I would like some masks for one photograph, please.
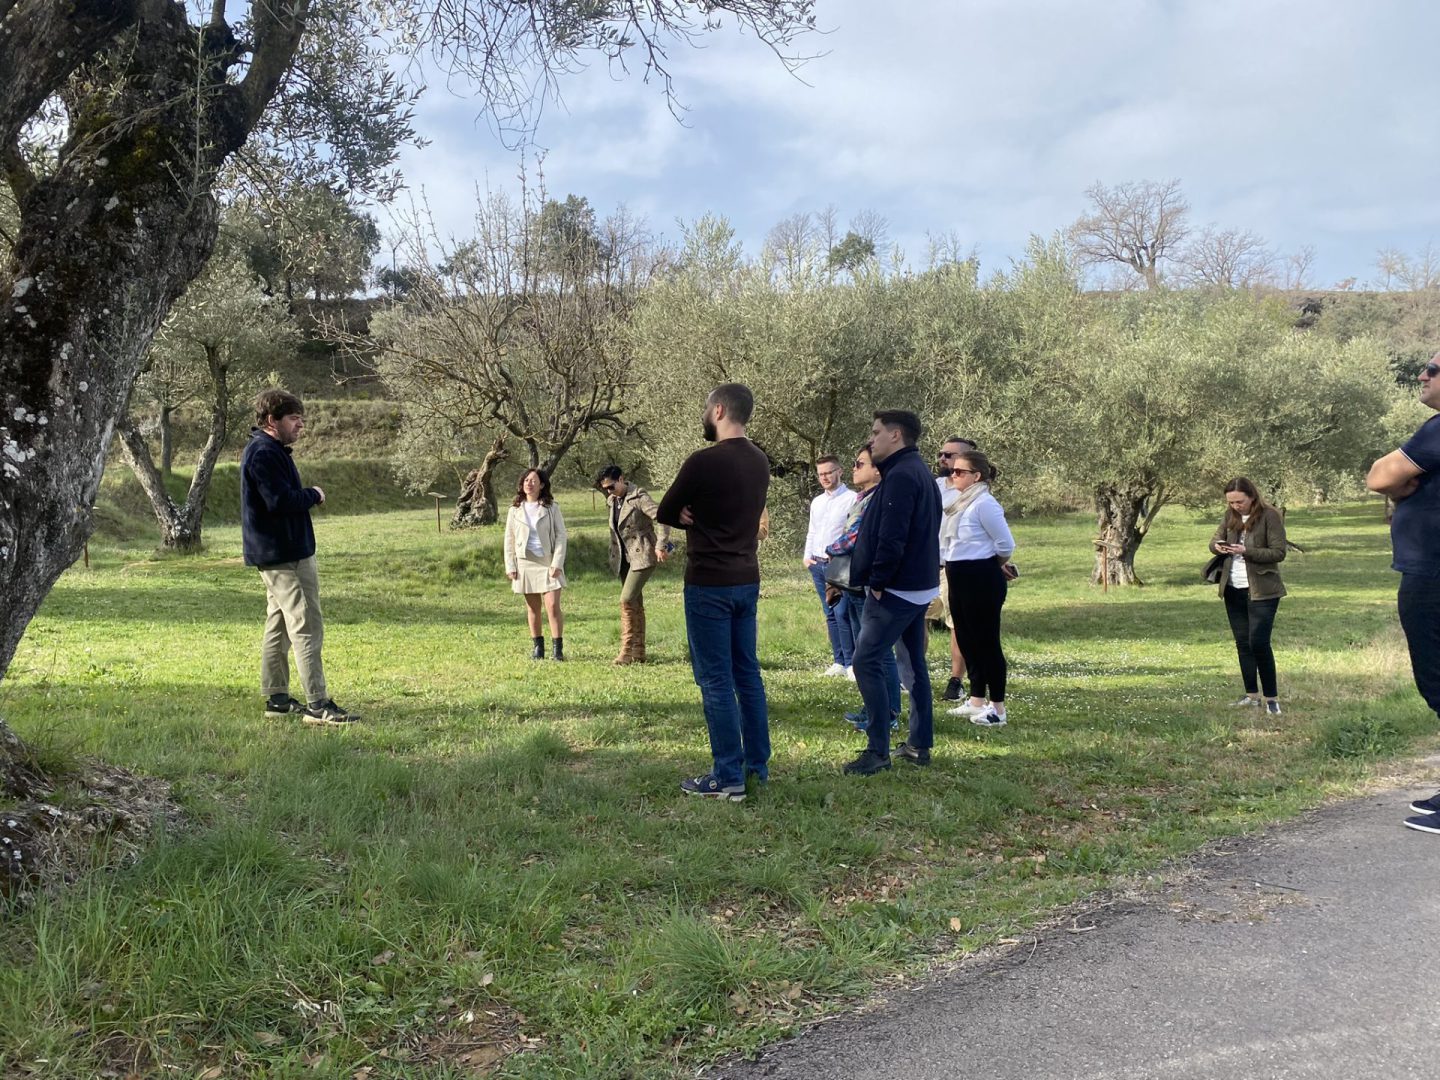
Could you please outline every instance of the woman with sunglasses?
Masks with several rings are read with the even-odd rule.
[[[970,678],[971,696],[952,713],[968,716],[974,725],[999,727],[1007,723],[1005,699],[1007,664],[1000,641],[1001,613],[1009,586],[1004,567],[1016,547],[1002,508],[989,489],[998,472],[985,455],[976,450],[966,450],[952,459],[951,485],[960,494],[944,513],[941,547],[956,638]]]
[[[851,555],[858,539],[862,520],[880,483],[881,475],[874,462],[868,444],[858,451],[852,466],[852,483],[857,495],[847,514],[840,536],[823,550],[831,561]],[[858,639],[864,607],[867,600],[868,589],[840,585],[827,580],[827,603],[835,604],[843,593],[845,601],[843,608],[854,638]],[[882,659],[890,707],[892,728],[897,727],[900,708],[900,680],[894,651]],[[845,718],[861,731],[868,729],[868,719],[862,708],[860,712],[847,713]],[[831,599],[830,589],[835,592],[835,600]]]
[[[595,485],[606,496],[609,509],[610,565],[622,583],[620,598],[621,619],[620,651],[612,663],[619,666],[646,662],[646,620],[643,597],[643,588],[659,562],[665,561],[672,548],[669,526],[661,526],[658,543],[655,525],[658,505],[646,490],[628,482],[619,466],[611,464],[600,470]]]
[[[1213,554],[1224,557],[1219,585],[1237,650],[1245,694],[1232,704],[1260,707],[1263,693],[1264,707],[1271,715],[1280,715],[1275,658],[1271,645],[1271,633],[1280,598],[1287,594],[1277,566],[1285,558],[1287,541],[1283,519],[1278,510],[1263,501],[1253,483],[1245,477],[1236,477],[1225,486],[1226,512],[1208,547]]]

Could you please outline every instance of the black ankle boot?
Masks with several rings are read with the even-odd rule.
[[[531,655],[532,660],[543,660],[545,656],[544,636],[537,636],[533,638],[533,645]]]
[[[564,661],[565,657],[563,651],[563,637],[555,637],[553,640],[553,659],[556,661]]]

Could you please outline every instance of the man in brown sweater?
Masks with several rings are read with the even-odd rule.
[[[757,608],[759,589],[757,538],[769,482],[768,457],[746,437],[754,402],[752,392],[741,383],[716,386],[707,398],[702,423],[704,438],[715,445],[693,453],[685,462],[659,505],[658,522],[687,531],[684,601],[689,649],[695,681],[700,688],[713,757],[712,773],[683,780],[680,787],[687,793],[737,802],[744,800],[748,776],[766,781],[770,751],[767,704],[757,656]]]

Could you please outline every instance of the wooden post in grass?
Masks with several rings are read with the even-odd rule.
[[[435,503],[437,530],[437,534],[441,532],[441,501],[449,497],[439,492],[431,491],[425,494],[434,497]]]

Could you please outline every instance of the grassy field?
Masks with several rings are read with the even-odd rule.
[[[1168,509],[1139,557],[1147,588],[1104,595],[1086,585],[1091,521],[1077,517],[1015,523],[1023,572],[1006,609],[1011,726],[988,731],[942,716],[933,765],[858,781],[838,773],[859,742],[840,714],[857,701],[850,683],[816,677],[828,660],[814,594],[798,566],[765,579],[760,637],[775,749],[770,785],[739,806],[686,798],[676,783],[709,767],[703,722],[684,651],[679,566],[663,567],[647,590],[652,665],[616,670],[617,586],[604,571],[603,520],[587,494],[563,499],[575,540],[566,600],[568,664],[531,663],[520,603],[502,579],[497,535],[436,534],[432,509],[317,519],[331,691],[368,720],[351,731],[320,730],[262,719],[255,679],[264,590],[240,561],[236,529],[213,526],[205,557],[157,560],[143,543],[91,545],[92,568],[66,574],[32,625],[0,694],[0,711],[53,762],[90,754],[171,780],[190,821],[119,873],[101,874],[8,921],[0,967],[0,1074],[69,1077],[177,1066],[177,1075],[423,1077],[668,1077],[852,1003],[875,984],[1009,936],[1075,898],[1132,878],[1215,837],[1255,828],[1364,785],[1379,759],[1406,751],[1434,729],[1410,682],[1396,623],[1386,535],[1377,503],[1290,514],[1291,536],[1309,550],[1290,559],[1276,633],[1284,717],[1224,708],[1240,690],[1220,599],[1196,580],[1212,519]]]

